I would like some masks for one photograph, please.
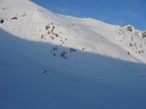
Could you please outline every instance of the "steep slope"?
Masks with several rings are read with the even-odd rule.
[[[104,109],[110,108],[115,109],[130,109],[128,108],[137,109],[144,109],[146,105],[145,106],[146,94],[146,66],[142,64],[138,64],[130,62],[118,60],[107,57],[100,55],[85,52],[81,51],[77,51],[73,54],[69,55],[67,60],[57,57],[51,55],[48,49],[51,49],[54,45],[46,43],[37,42],[21,39],[6,32],[0,29],[0,80],[0,109],[38,109],[42,108],[57,109],[95,109],[99,108]],[[66,51],[69,49],[59,46],[60,49]],[[77,56],[78,60],[74,61]]]
[[[146,59],[144,57],[146,56],[145,51],[146,53],[146,41],[139,37],[127,31],[121,27],[117,26],[110,25],[99,21],[87,18],[81,19],[70,17],[55,14],[35,4],[30,1],[25,1],[15,0],[10,4],[9,5],[9,0],[8,1],[6,0],[6,1],[1,3],[0,8],[0,14],[1,18],[0,19],[4,20],[2,24],[0,24],[0,27],[9,32],[24,39],[51,43],[56,45],[60,45],[65,47],[72,48],[79,50],[92,53],[104,55],[114,58],[119,59],[136,62],[141,62],[146,63]]]
[[[146,105],[145,103],[146,99],[146,66],[144,63],[146,62],[145,55],[145,39],[137,36],[123,28],[118,26],[109,25],[99,21],[85,18],[81,19],[59,15],[49,11],[35,4],[28,0],[6,0],[2,0],[0,3],[0,74],[0,109],[145,109]],[[144,52],[139,53],[140,49]],[[132,47],[130,43],[134,44]]]

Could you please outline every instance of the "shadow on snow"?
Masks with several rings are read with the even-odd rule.
[[[28,108],[35,109],[45,108],[54,109],[108,109],[139,109],[145,109],[146,107],[145,103],[146,99],[146,65],[138,63],[131,62],[115,59],[97,54],[88,53],[83,51],[79,51],[71,52],[70,48],[66,48],[58,45],[48,44],[50,43],[35,42],[21,39],[6,32],[0,29],[0,89],[0,108],[7,109],[24,109]],[[65,57],[61,55],[65,51]],[[58,49],[54,49],[55,46]]]

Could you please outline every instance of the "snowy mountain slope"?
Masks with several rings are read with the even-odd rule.
[[[0,38],[0,77],[0,109],[38,109],[42,108],[61,109],[88,109],[90,108],[95,109],[100,108],[104,109],[108,108],[117,109],[127,109],[131,108],[136,109],[144,109],[146,105],[145,106],[146,94],[146,71],[145,73],[146,67],[144,64],[133,63],[131,62],[118,60],[104,56],[85,52],[81,51],[76,51],[76,53],[69,55],[70,57],[66,60],[62,58],[57,58],[49,53],[50,48],[54,47],[54,45],[46,43],[30,41],[22,39],[18,37],[12,35],[2,30],[0,30],[1,37]],[[59,48],[65,51],[69,49],[59,46]],[[74,61],[75,55],[79,60]]]
[[[5,20],[4,21],[0,26],[0,27],[9,32],[24,39],[36,41],[46,42],[50,43],[80,50],[85,50],[83,51],[87,52],[104,55],[114,58],[119,59],[136,62],[139,62],[146,63],[145,53],[146,51],[146,41],[139,37],[127,31],[121,27],[117,26],[110,25],[96,20],[84,18],[85,19],[81,19],[70,17],[59,15],[49,11],[35,4],[30,1],[24,0],[25,1],[16,0],[9,4],[9,1],[5,0],[7,1],[1,3],[0,8],[1,19]]]
[[[144,63],[146,62],[145,55],[145,39],[142,38],[128,31],[121,27],[107,24],[96,20],[86,18],[82,19],[55,14],[27,0],[4,0],[0,2],[0,76],[0,109],[75,109],[145,109],[146,107],[145,100],[146,102],[146,66]]]

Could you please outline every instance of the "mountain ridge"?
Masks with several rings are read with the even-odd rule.
[[[88,18],[78,18],[60,15],[52,12],[35,4],[31,1],[22,1],[16,0],[10,5],[6,2],[1,5],[0,9],[2,18],[0,19],[4,19],[4,23],[0,25],[4,30],[6,30],[15,35],[25,39],[37,41],[41,41],[65,46],[66,47],[74,48],[79,50],[83,50],[84,48],[84,51],[97,53],[115,58],[120,58],[125,60],[129,60],[137,62],[137,60],[142,60],[139,62],[146,62],[146,58],[142,58],[145,56],[144,52],[146,52],[144,47],[144,50],[138,49],[140,50],[136,50],[137,47],[130,49],[126,47],[130,45],[130,43],[136,44],[135,43],[137,42],[130,42],[129,38],[127,37],[131,37],[131,35],[136,38],[136,40],[140,40],[140,38],[138,38],[130,33],[126,32],[126,30],[120,26],[116,26],[104,23],[103,22]],[[145,42],[145,40],[141,42],[143,46],[144,46]],[[127,39],[126,38],[126,36],[129,41],[126,42],[123,38]],[[142,54],[139,56],[137,56],[139,51]],[[125,56],[130,52],[131,56]],[[106,49],[109,49],[113,52],[111,52]],[[142,59],[137,59],[140,57]],[[140,43],[138,43],[139,47]],[[21,5],[21,7],[18,6]]]

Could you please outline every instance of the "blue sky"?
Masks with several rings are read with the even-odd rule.
[[[146,0],[32,0],[35,2],[55,12],[60,14],[69,15],[77,17],[88,17],[96,19],[107,23],[119,25],[123,26],[129,24],[130,24],[141,30],[146,30]]]

